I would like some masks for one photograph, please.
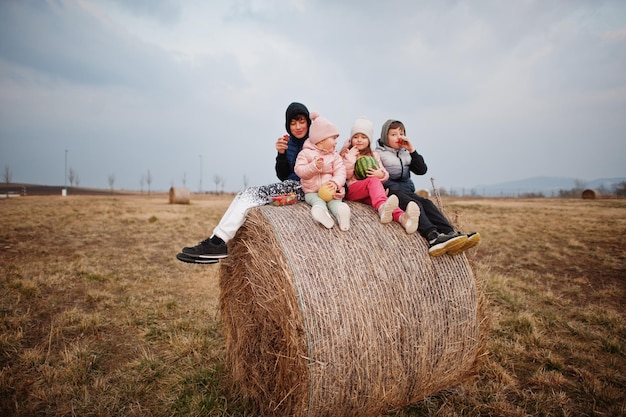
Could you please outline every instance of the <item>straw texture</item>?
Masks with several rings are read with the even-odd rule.
[[[350,230],[326,229],[312,220],[309,206],[303,203],[281,207],[262,206],[251,210],[244,225],[229,245],[229,258],[222,261],[220,269],[220,308],[233,386],[255,407],[258,414],[269,416],[375,416],[409,405],[443,389],[457,385],[475,372],[485,344],[484,298],[465,255],[434,257],[428,256],[426,241],[417,234],[409,235],[396,223],[381,225],[372,207],[350,202],[352,217]]]
[[[169,191],[169,204],[190,204],[190,193],[188,188],[184,187],[171,187]]]
[[[582,198],[585,199],[596,199],[601,197],[601,192],[595,189],[584,189],[582,193]]]

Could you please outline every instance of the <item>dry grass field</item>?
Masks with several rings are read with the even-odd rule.
[[[167,194],[127,196],[69,196],[23,197],[0,200],[0,416],[252,416],[246,404],[227,390],[228,380],[218,307],[218,265],[192,265],[179,262],[173,257],[182,246],[192,244],[208,235],[233,197],[193,196],[191,205],[169,205]],[[398,417],[421,416],[618,416],[626,414],[626,200],[510,199],[450,199],[443,200],[448,214],[456,213],[464,230],[480,230],[483,243],[468,254],[476,275],[485,288],[491,325],[486,356],[479,374],[473,379],[389,415]]]

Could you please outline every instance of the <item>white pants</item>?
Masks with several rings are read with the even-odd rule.
[[[301,188],[300,182],[295,180],[285,180],[285,181],[268,185],[252,187],[247,188],[236,195],[216,227],[215,227],[212,233],[226,242],[230,241],[245,221],[249,209],[267,204],[272,196],[276,196],[281,194],[296,193],[298,200],[303,201],[304,197]]]

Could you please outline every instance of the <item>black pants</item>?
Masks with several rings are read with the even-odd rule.
[[[389,187],[389,195],[397,195],[399,202],[399,207],[404,210],[410,201],[414,201],[419,206],[420,210],[418,231],[423,237],[428,238],[428,236],[431,232],[436,231],[443,233],[447,233],[455,231],[443,214],[431,200],[421,197],[414,193],[407,193],[395,187]]]

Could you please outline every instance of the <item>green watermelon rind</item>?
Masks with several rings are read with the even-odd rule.
[[[378,168],[378,164],[375,158],[371,156],[362,156],[355,161],[354,170],[354,174],[357,179],[361,180],[367,178],[367,170],[371,168],[374,169]]]

